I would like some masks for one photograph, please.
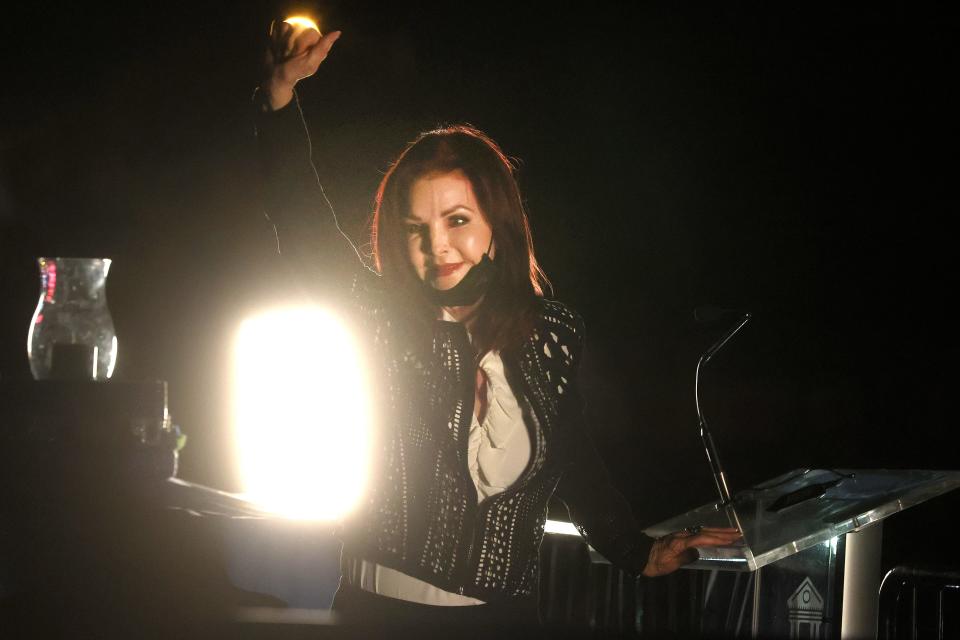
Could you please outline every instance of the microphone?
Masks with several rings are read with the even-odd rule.
[[[697,307],[694,313],[695,320],[699,322],[714,322],[722,318],[732,315],[737,316],[737,322],[700,356],[696,367],[695,378],[695,401],[700,430],[700,434],[720,498],[721,505],[728,505],[731,501],[731,496],[724,471],[720,462],[719,453],[714,441],[706,419],[701,410],[699,395],[699,381],[701,369],[751,318],[752,314],[746,311],[741,311],[710,306]]]

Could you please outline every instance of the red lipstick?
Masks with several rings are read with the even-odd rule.
[[[449,276],[459,269],[464,263],[460,262],[458,263],[440,264],[433,266],[433,271],[437,277]]]

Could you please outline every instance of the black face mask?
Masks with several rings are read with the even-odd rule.
[[[471,267],[465,276],[454,287],[444,290],[438,290],[424,282],[430,300],[441,307],[467,306],[476,303],[482,296],[488,292],[495,279],[497,270],[494,261],[489,257],[488,253],[484,253],[479,263]]]

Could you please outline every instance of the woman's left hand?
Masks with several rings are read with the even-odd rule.
[[[742,534],[735,528],[726,528],[704,527],[693,530],[688,530],[677,532],[663,536],[655,540],[649,554],[647,564],[642,572],[644,576],[651,577],[666,575],[689,563],[696,561],[699,557],[696,547],[712,547],[727,546],[742,538]]]

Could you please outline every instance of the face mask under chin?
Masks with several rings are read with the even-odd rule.
[[[486,252],[481,258],[480,262],[472,266],[467,273],[453,288],[439,291],[424,281],[423,285],[426,289],[428,298],[434,303],[442,307],[469,306],[479,301],[483,295],[487,293],[496,275],[496,265]]]

